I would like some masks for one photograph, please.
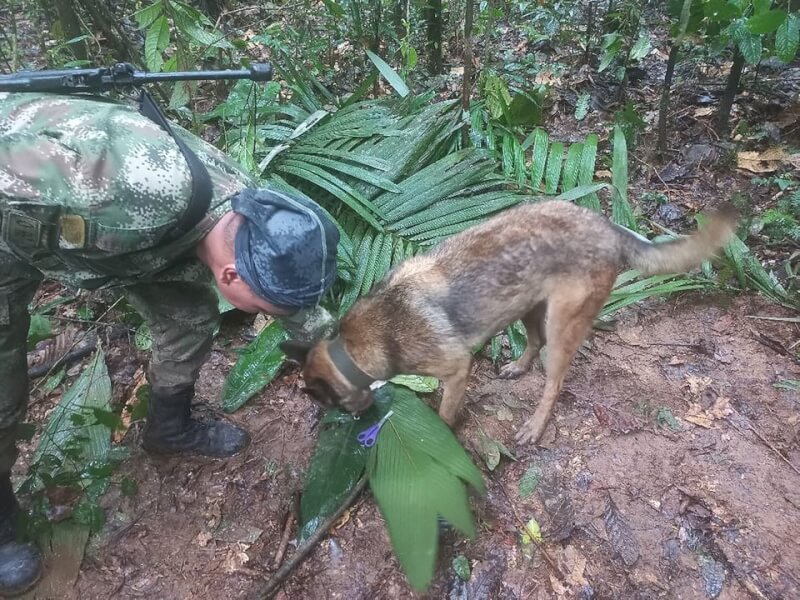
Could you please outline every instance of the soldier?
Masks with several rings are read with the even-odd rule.
[[[121,288],[130,303],[142,314],[152,330],[153,348],[148,374],[151,396],[142,445],[148,452],[223,457],[237,454],[249,441],[247,432],[224,421],[200,422],[189,415],[198,372],[209,353],[219,317],[213,281],[230,304],[249,313],[264,312],[278,317],[295,338],[312,340],[324,334],[333,322],[318,302],[334,281],[338,230],[325,211],[308,199],[257,187],[254,180],[209,144],[163,119],[159,109],[136,108],[95,97],[0,93],[0,379],[3,383],[0,393],[0,596],[19,594],[33,586],[41,573],[41,558],[35,546],[16,541],[13,523],[18,507],[9,476],[17,455],[15,441],[17,424],[25,413],[28,396],[26,341],[30,319],[28,307],[41,280],[49,277],[81,289]]]

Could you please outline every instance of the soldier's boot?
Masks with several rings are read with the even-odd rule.
[[[217,458],[233,456],[246,447],[250,440],[249,434],[244,430],[230,423],[221,420],[209,421],[201,421],[191,418],[191,401],[194,395],[194,386],[167,393],[161,392],[154,389],[151,394],[142,445],[149,452],[159,454],[194,454]]]
[[[17,542],[16,529],[16,519],[19,507],[13,492],[9,473],[0,474],[0,597],[13,597],[24,593],[34,587],[41,577],[42,569],[41,554],[34,544]]]

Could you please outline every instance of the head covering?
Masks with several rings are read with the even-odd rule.
[[[301,309],[317,305],[325,293],[334,283],[336,275],[336,251],[339,238],[338,229],[329,216],[315,203],[308,199],[269,189],[247,189],[239,192],[232,200],[232,209],[244,218],[235,235],[235,264],[238,273],[258,296],[279,307],[287,309]]]

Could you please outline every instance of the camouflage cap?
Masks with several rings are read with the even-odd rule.
[[[315,306],[336,279],[336,252],[339,236],[338,228],[318,205],[307,199],[288,195],[274,190],[246,188],[231,199],[233,211],[245,217],[235,236],[235,264],[240,275],[256,294],[276,306],[292,310]]]

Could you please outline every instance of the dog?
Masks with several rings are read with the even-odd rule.
[[[645,275],[687,272],[713,256],[736,231],[737,213],[729,204],[711,215],[706,225],[692,235],[656,244],[610,221],[598,213],[561,200],[518,205],[443,241],[426,254],[413,257],[396,266],[369,294],[358,300],[340,322],[337,335],[310,345],[287,340],[281,346],[288,358],[302,365],[306,393],[325,408],[341,407],[356,415],[371,405],[370,384],[400,374],[430,375],[442,380],[444,390],[438,414],[452,428],[462,404],[472,362],[472,350],[515,321],[521,320],[527,330],[527,345],[522,357],[500,368],[500,378],[516,378],[528,371],[541,348],[547,344],[544,390],[535,413],[516,434],[519,443],[536,443],[547,425],[571,361],[608,298],[620,270],[627,265]]]

